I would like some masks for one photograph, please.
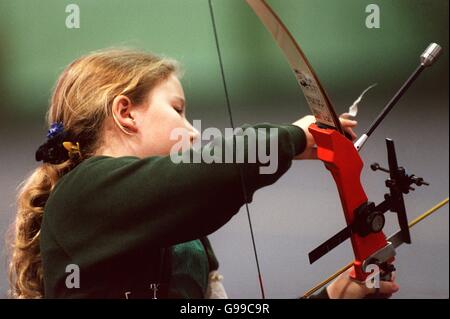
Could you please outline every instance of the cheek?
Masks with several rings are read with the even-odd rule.
[[[145,126],[146,128],[143,132],[143,142],[145,146],[145,151],[146,155],[168,155],[171,151],[173,145],[178,141],[169,139],[173,129],[185,127],[184,120],[177,114],[172,114],[170,111],[165,114],[158,114],[162,116],[148,117]]]
[[[171,133],[176,129],[183,128],[184,126],[184,122],[182,118],[176,114],[175,114],[168,112],[170,113],[166,116],[160,119],[160,120],[155,127],[157,131],[156,133],[161,140],[169,141]],[[176,141],[170,141],[173,143]]]

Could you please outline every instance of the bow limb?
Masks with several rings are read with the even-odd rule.
[[[282,21],[268,4],[263,0],[245,0],[266,28],[272,35],[277,44],[283,52],[293,72],[309,106],[313,115],[315,116],[317,122],[320,126],[332,128],[343,134],[339,119],[330,100],[312,67],[300,47]]]

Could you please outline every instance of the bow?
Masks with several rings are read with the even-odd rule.
[[[368,265],[376,265],[383,274],[385,280],[389,280],[394,267],[395,248],[401,244],[411,242],[403,195],[412,190],[411,185],[429,185],[422,178],[407,174],[404,168],[398,164],[393,140],[386,139],[389,169],[382,168],[377,164],[372,165],[372,170],[380,170],[390,173],[385,185],[390,189],[383,202],[377,205],[369,201],[360,180],[363,164],[359,152],[371,134],[426,66],[430,66],[440,56],[441,48],[435,44],[430,45],[422,55],[420,65],[386,106],[367,132],[354,144],[345,135],[336,112],[317,76],[300,47],[277,15],[264,0],[245,0],[274,38],[277,44],[283,52],[295,76],[316,121],[308,128],[316,141],[318,158],[323,162],[334,178],[339,194],[347,225],[344,229],[315,249],[309,255],[311,264],[348,238],[351,239],[355,259],[347,269],[353,266],[351,277],[355,280],[362,282],[370,275]],[[209,0],[210,11],[226,100],[231,126],[234,127],[225,76],[211,0]],[[388,239],[383,232],[385,220],[384,215],[388,210],[397,213],[400,230]],[[265,298],[264,290],[249,208],[246,203],[246,208],[262,297]],[[241,184],[245,199],[247,194],[244,180],[241,173]]]

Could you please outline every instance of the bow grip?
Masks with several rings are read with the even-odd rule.
[[[331,173],[335,181],[339,194],[347,225],[353,224],[358,207],[369,201],[362,186],[360,178],[363,166],[363,162],[357,150],[351,141],[334,129],[320,127],[315,124],[310,124],[309,131],[313,136],[317,145],[317,152],[318,158],[324,162],[325,166]],[[351,277],[356,280],[360,281],[364,281],[369,274],[363,271],[363,262],[374,253],[387,245],[386,237],[382,231],[375,233],[371,233],[365,236],[361,236],[353,232],[351,236],[351,241],[355,256],[354,267]]]

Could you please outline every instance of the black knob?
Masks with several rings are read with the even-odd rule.
[[[385,183],[386,187],[391,188],[396,186],[396,184],[395,180],[389,179],[385,181]]]
[[[368,214],[366,220],[366,224],[371,233],[376,233],[381,232],[385,224],[385,219],[384,215],[381,212],[375,211]]]
[[[416,177],[415,175],[411,175],[410,180],[411,178],[411,183],[413,183],[417,185],[417,186],[421,186],[424,185],[429,186],[429,183],[425,182],[422,177]]]

